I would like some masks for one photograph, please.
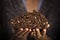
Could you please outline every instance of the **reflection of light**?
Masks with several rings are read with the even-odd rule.
[[[25,27],[26,31],[30,30],[27,28],[26,28]]]
[[[38,27],[37,29],[36,27],[36,31],[39,31]]]
[[[31,36],[33,36],[33,32],[31,32]]]
[[[50,24],[47,24],[47,28],[51,27],[50,26]]]
[[[21,35],[18,36],[18,38],[19,38],[26,34],[28,32],[24,30],[21,34]],[[26,28],[26,30],[27,30],[27,29]]]
[[[46,29],[43,29],[44,33],[45,36],[46,33]]]
[[[45,25],[45,22],[42,24]]]
[[[33,30],[29,29],[30,32]]]
[[[35,32],[35,29],[32,30]]]
[[[36,17],[35,18],[36,20]]]
[[[21,31],[23,31],[23,28],[20,28]]]
[[[14,24],[12,21],[11,24]]]
[[[48,24],[48,22],[45,23]]]
[[[20,23],[19,19],[18,22],[19,23]]]
[[[23,28],[20,28],[19,32],[15,35],[17,35],[21,34],[23,32]]]
[[[44,32],[46,32],[46,29],[44,29]]]

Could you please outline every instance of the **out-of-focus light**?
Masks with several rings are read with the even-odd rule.
[[[14,24],[12,21],[11,24]]]
[[[33,30],[29,29],[30,32]]]
[[[43,29],[44,33],[45,35],[46,33],[46,29]]]
[[[45,22],[42,24],[45,25]]]
[[[20,28],[21,31],[23,31],[23,28]]]
[[[18,22],[19,23],[20,23],[19,19]]]
[[[47,24],[47,28],[51,27],[50,26],[50,24]]]
[[[45,32],[46,32],[46,29],[42,30]]]
[[[32,30],[35,31],[35,29]]]
[[[36,31],[39,31],[38,27],[37,29],[36,27]]]
[[[48,22],[45,23],[48,24]]]
[[[36,20],[36,17],[35,18]]]
[[[31,32],[31,36],[33,36],[33,34],[35,33]]]
[[[26,31],[30,30],[27,28],[26,28],[25,27]]]

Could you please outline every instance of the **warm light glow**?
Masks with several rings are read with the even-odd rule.
[[[19,23],[20,23],[19,19],[18,22]]]
[[[44,36],[46,33],[46,29],[43,29],[44,33],[43,32]]]
[[[30,30],[27,28],[26,28],[25,27],[26,31]]]
[[[48,24],[48,22],[45,23]]]
[[[36,31],[39,31],[38,27],[37,29],[36,27]]]
[[[14,24],[12,21],[11,24]]]
[[[23,28],[20,28],[21,31],[23,31]]]
[[[47,27],[48,29],[50,26],[50,24],[48,24]]]
[[[29,29],[30,32],[33,30]]]
[[[44,29],[44,32],[46,32],[46,29]]]
[[[32,30],[35,32],[35,29]]]
[[[33,36],[33,32],[31,32],[31,36]]]

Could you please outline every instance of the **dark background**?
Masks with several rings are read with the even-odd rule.
[[[25,7],[24,9],[24,5],[23,5],[21,0],[1,0],[0,3],[0,36],[1,40],[9,40],[11,38],[12,34],[11,28],[8,23],[7,23],[9,19],[16,17],[18,15],[20,15],[20,13],[25,12],[26,12]],[[59,16],[60,11],[59,4],[60,1],[58,0],[44,0],[40,10],[41,11],[43,15],[45,15],[49,22],[51,26],[47,31],[47,35],[53,40],[59,40],[60,39],[59,35],[60,37],[60,28],[59,24],[60,26],[59,20],[60,22],[60,16],[59,18],[60,14]]]

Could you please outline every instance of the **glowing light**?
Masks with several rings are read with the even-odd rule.
[[[45,22],[42,24],[45,25]]]
[[[35,29],[32,30],[35,32]]]
[[[44,29],[44,32],[46,32],[46,29]]]
[[[46,29],[43,29],[44,33],[43,32],[44,36],[46,33]]]
[[[21,31],[23,31],[23,28],[20,28]]]
[[[30,32],[33,30],[29,29]]]
[[[36,17],[35,18],[36,20]]]
[[[33,32],[31,32],[31,36],[33,36]]]
[[[51,27],[50,26],[50,24],[47,24],[47,28]]]
[[[30,30],[27,28],[26,28],[25,27],[26,31]]]
[[[38,27],[37,29],[36,27],[36,31],[39,31]]]
[[[19,23],[20,23],[19,19],[18,22]]]
[[[11,24],[14,24],[12,21]]]
[[[45,23],[48,24],[48,22]]]

